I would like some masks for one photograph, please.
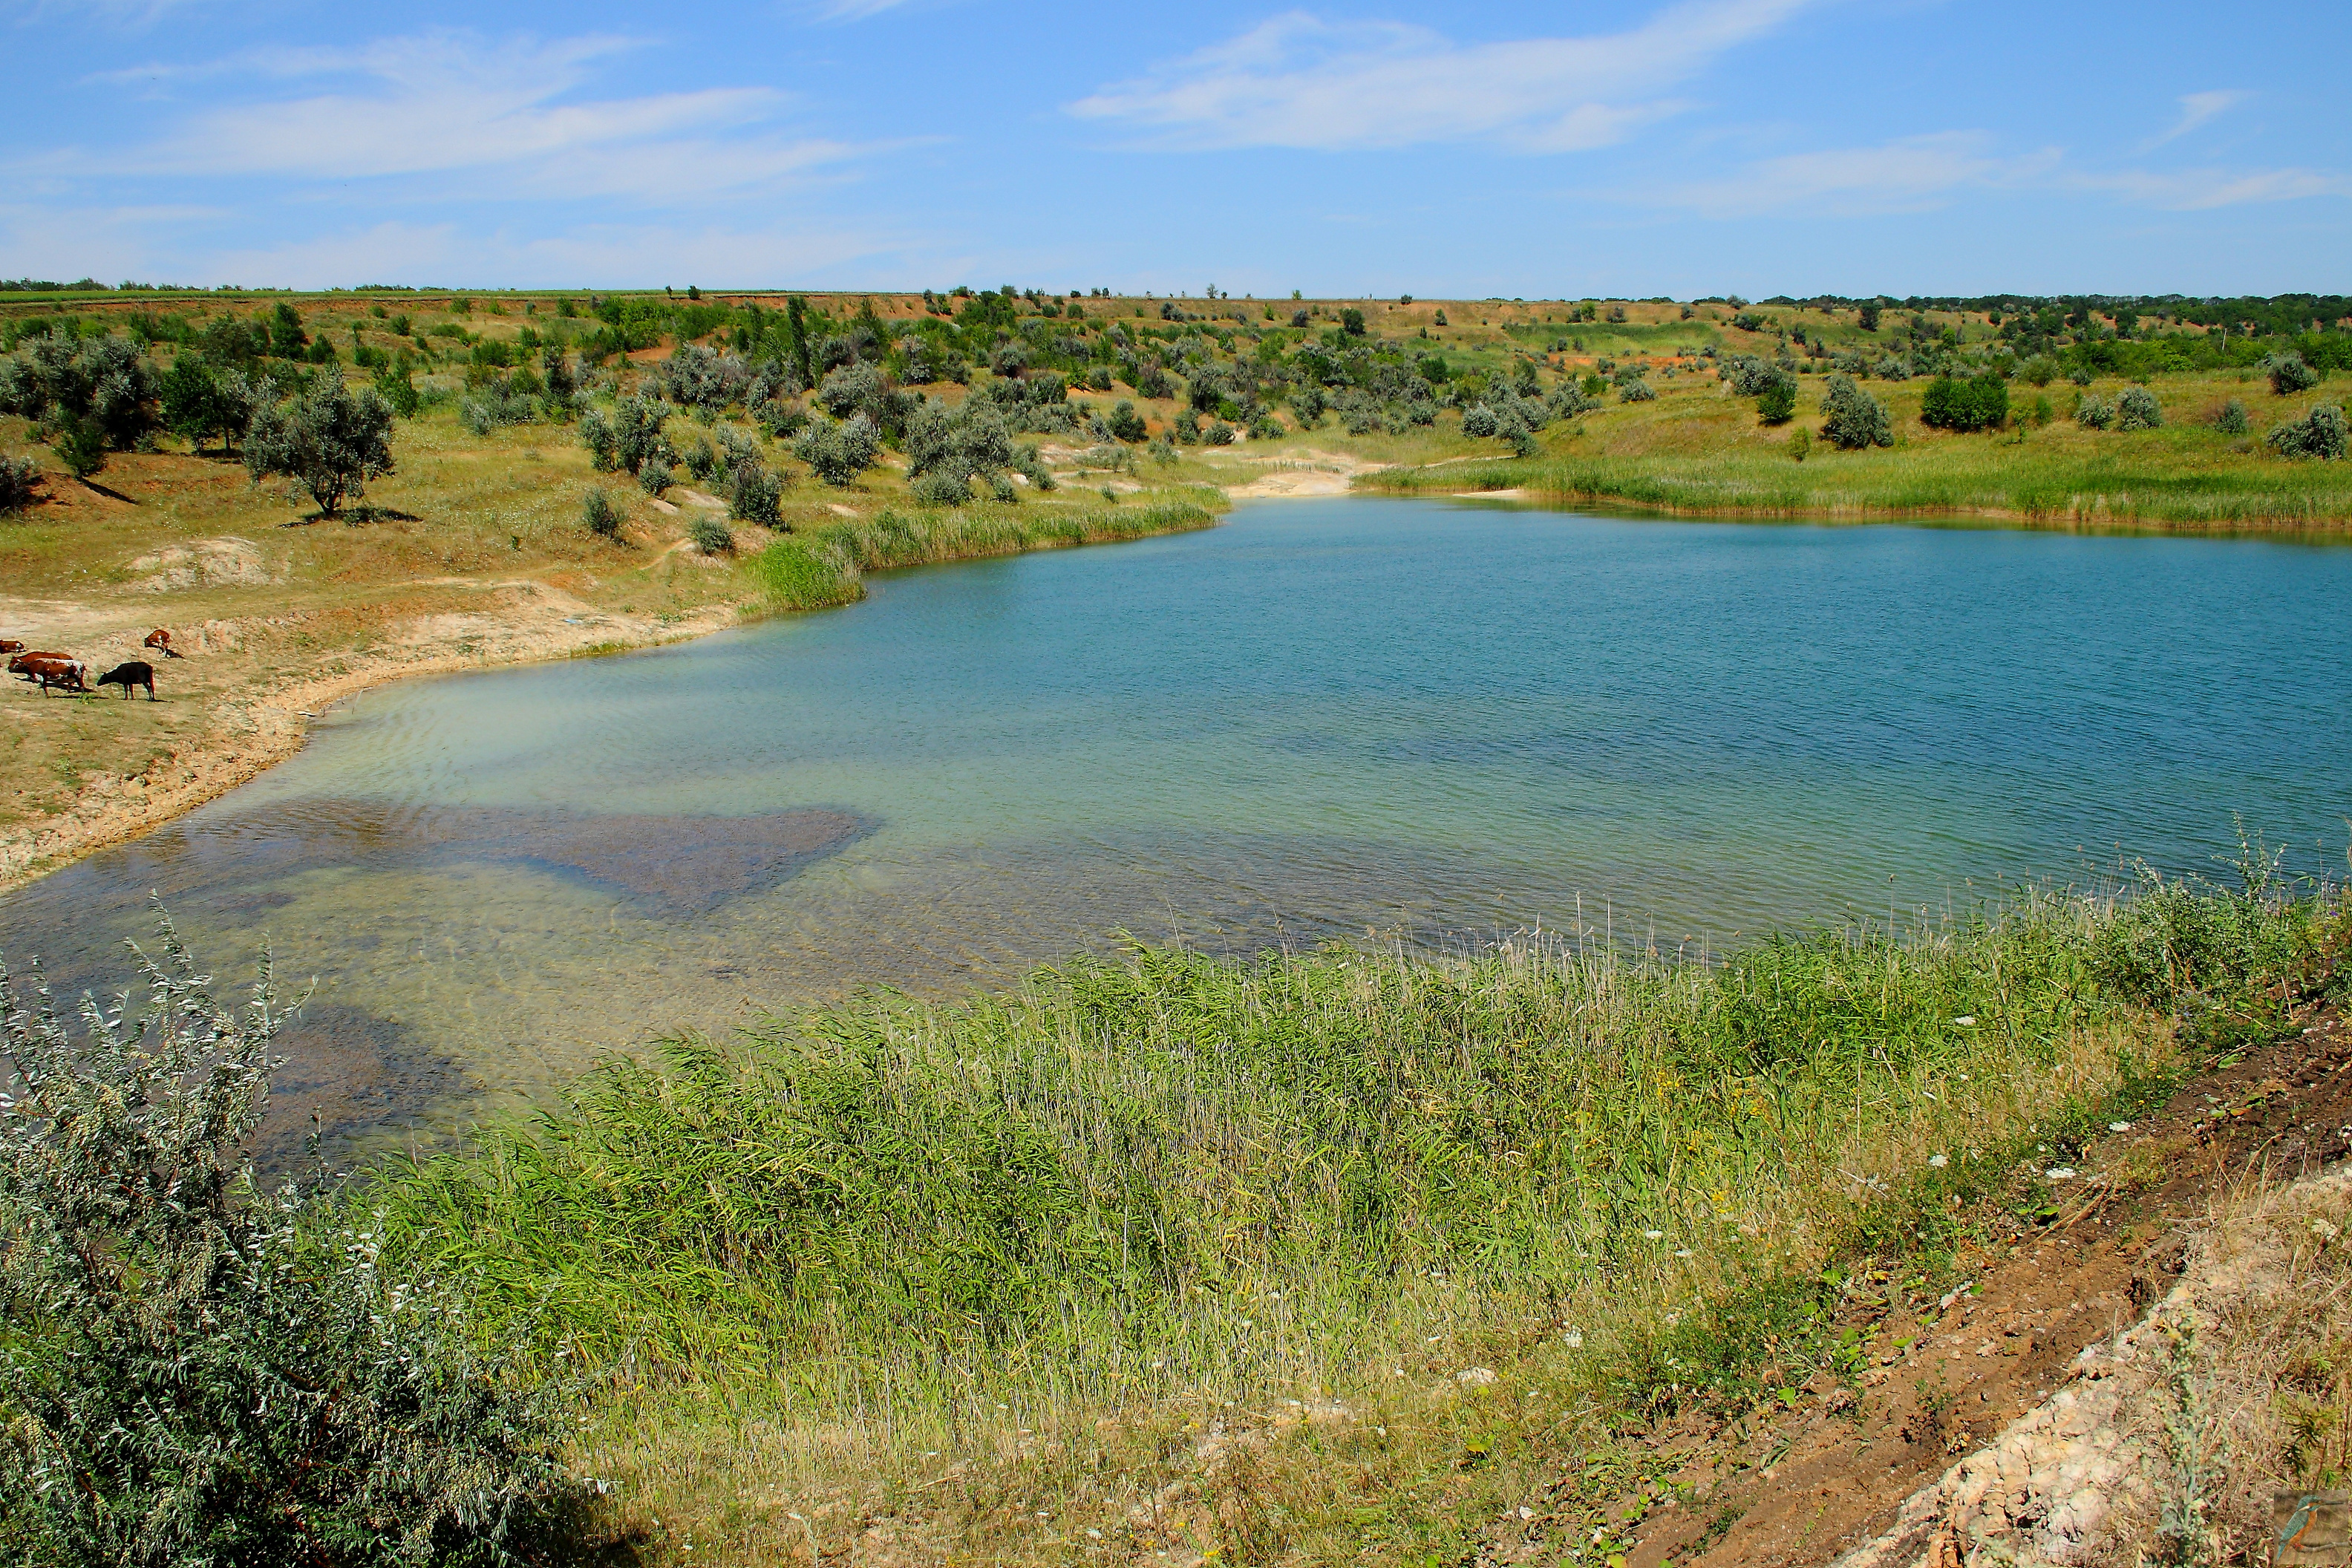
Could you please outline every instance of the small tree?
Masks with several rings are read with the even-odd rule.
[[[1770,427],[1787,424],[1794,416],[1798,385],[1794,378],[1784,374],[1766,388],[1757,398],[1759,422]]]
[[[880,447],[878,432],[868,416],[860,413],[841,423],[814,421],[794,439],[793,455],[808,465],[822,481],[838,487],[848,486],[873,463]]]
[[[537,1560],[561,1543],[542,1535],[574,1489],[562,1466],[563,1380],[529,1384],[513,1345],[486,1359],[437,1283],[382,1277],[374,1226],[348,1223],[336,1189],[323,1183],[261,1191],[247,1150],[266,1110],[272,1042],[288,1016],[266,963],[244,1008],[217,1001],[168,921],[161,922],[162,959],[134,951],[145,1005],[81,1003],[82,1038],[72,1036],[37,974],[28,995],[0,968],[0,1043],[20,1095],[0,1121],[0,1407],[9,1412],[9,1440],[0,1444],[0,1529],[27,1561],[123,1568],[198,1563],[410,1563]]]
[[[2298,353],[2286,352],[2267,355],[2262,364],[2275,395],[2288,395],[2305,391],[2318,384],[2319,373],[2305,363]]]
[[[1121,442],[1135,443],[1143,441],[1148,434],[1148,425],[1130,400],[1121,399],[1115,405],[1107,420],[1108,427],[1114,437]]]
[[[2228,435],[2244,435],[2249,427],[2247,410],[2242,401],[2233,397],[2226,401],[2215,416],[2214,427],[2221,433]]]
[[[222,393],[210,371],[195,354],[184,352],[176,358],[161,388],[162,420],[167,428],[189,441],[192,447],[200,451],[205,437],[223,426],[219,404]]]
[[[2347,434],[2345,416],[2340,407],[2323,405],[2312,407],[2305,418],[2273,427],[2266,440],[2282,456],[2339,459],[2347,455]]]
[[[688,535],[698,550],[707,554],[730,553],[734,547],[734,538],[725,523],[706,514],[698,513],[689,521],[688,527]]]
[[[740,458],[730,471],[730,517],[771,529],[779,526],[781,487],[775,476],[754,458]]]
[[[1823,405],[1824,421],[1822,433],[1825,440],[1843,450],[1855,450],[1892,445],[1891,426],[1885,404],[1863,390],[1851,377],[1839,373],[1829,377]]]
[[[1364,316],[1360,309],[1347,308],[1340,310],[1340,322],[1343,334],[1349,336],[1364,336],[1366,331]]]
[[[392,409],[372,387],[353,393],[347,387],[339,368],[329,367],[308,390],[287,405],[272,405],[256,411],[245,438],[245,461],[255,480],[272,476],[287,477],[308,491],[325,515],[333,516],[346,499],[363,496],[366,480],[393,473],[395,460],[389,442],[394,418]]]
[[[1998,428],[2008,419],[2009,399],[2007,385],[1998,373],[1990,371],[1964,380],[1946,374],[1936,377],[1923,396],[1921,421],[1932,426],[1964,432]]]
[[[1861,330],[1869,332],[1876,332],[1880,328],[1881,311],[1877,303],[1862,305],[1857,313],[1857,323]]]
[[[2118,427],[2124,432],[2157,428],[2164,423],[2158,400],[2148,388],[2135,385],[2125,389],[2118,401]]]
[[[600,488],[588,491],[583,502],[583,521],[593,535],[607,540],[618,540],[621,531],[622,518],[606,491]]]
[[[103,430],[93,421],[78,416],[67,416],[58,424],[52,440],[53,449],[75,479],[84,482],[106,466],[106,452]]]
[[[30,504],[34,497],[39,470],[32,459],[0,457],[0,516],[18,512]]]

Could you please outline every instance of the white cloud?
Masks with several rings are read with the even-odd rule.
[[[1432,142],[1491,141],[1532,153],[1586,150],[1621,141],[1637,127],[1684,107],[1663,95],[1739,44],[1769,33],[1809,0],[1693,0],[1662,10],[1639,27],[1615,34],[1461,46],[1422,26],[1393,22],[1331,23],[1300,11],[1277,16],[1237,37],[1066,106],[1077,117],[1133,124],[1166,145],[1199,149],[1274,146],[1325,151],[1392,148]]]
[[[1648,199],[1665,205],[1686,207],[1716,218],[1779,214],[1841,216],[1925,210],[1940,205],[1963,189],[2026,184],[2047,175],[2059,163],[2054,148],[2021,156],[2000,156],[1990,151],[1991,137],[1983,132],[1963,131],[1902,138],[1869,147],[1826,150],[1754,161],[1728,176],[1662,188]]]
[[[2243,171],[2193,169],[2159,174],[2144,171],[2128,171],[2114,174],[2081,176],[2075,183],[2084,188],[2111,192],[2140,204],[2175,211],[2199,211],[2242,205],[2296,200],[2320,196],[2352,197],[2352,176],[2319,170],[2288,168]]]
[[[326,183],[435,176],[430,196],[606,197],[657,206],[688,205],[720,194],[782,185],[855,157],[861,150],[833,140],[780,135],[770,126],[789,102],[785,95],[767,87],[719,87],[633,97],[578,98],[599,67],[638,46],[612,37],[497,41],[461,32],[438,32],[344,49],[273,49],[192,66],[131,68],[100,79],[163,84],[209,78],[295,84],[310,91],[194,110],[153,146],[131,155],[29,153],[18,160],[28,170],[76,164],[91,176],[128,166],[160,174],[210,178],[270,176]]]
[[[2170,129],[2146,144],[2144,150],[2153,150],[2196,130],[2251,95],[2240,89],[2201,91],[2181,96],[2179,100],[2182,111],[2180,118]]]

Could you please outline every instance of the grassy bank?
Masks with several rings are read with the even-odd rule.
[[[751,569],[777,609],[805,610],[853,602],[865,596],[863,575],[869,572],[1119,541],[1211,527],[1225,503],[1221,493],[1209,489],[1186,499],[1155,499],[1127,504],[1045,511],[988,507],[948,510],[885,509],[876,518],[841,521],[775,539],[752,561]]]
[[[1729,397],[1713,380],[1664,384],[1654,402],[1610,407],[1545,433],[1536,455],[1396,468],[1358,479],[1356,488],[1396,493],[1441,494],[1511,489],[1559,500],[1623,503],[1689,515],[1834,518],[1975,516],[2045,525],[2340,531],[2352,514],[2352,468],[2343,463],[2281,458],[2262,444],[2259,431],[2297,416],[2321,394],[2275,397],[2265,383],[2228,374],[2168,378],[2156,384],[2171,422],[2158,429],[2130,432],[2086,429],[2063,417],[1986,435],[1934,431],[1918,421],[1921,384],[1865,384],[1889,408],[1894,447],[1841,453],[1816,437],[1801,461],[1790,451],[1790,430],[1815,425],[1822,380],[1803,376],[1797,421],[1778,428],[1759,424],[1753,399]],[[2226,435],[2206,417],[2229,397],[2247,404],[2256,437]],[[2074,388],[2056,387],[2050,400],[2063,410]]]
[[[1119,1553],[1315,1561],[1462,1550],[1464,1531],[1588,1449],[1596,1500],[1629,1484],[1611,1433],[1693,1407],[1733,1415],[1840,1362],[1825,1314],[1857,1290],[1918,1303],[1972,1264],[1967,1205],[2015,1187],[2019,1157],[2068,1163],[2107,1115],[2163,1087],[2197,1054],[2282,1028],[2345,940],[2342,907],[2257,886],[2246,893],[2156,888],[2130,905],[2039,897],[1983,919],[1906,933],[1824,932],[1772,940],[1710,967],[1550,945],[1509,945],[1450,959],[1335,949],[1241,964],[1165,950],[1041,972],[1017,993],[940,1008],[883,996],[772,1023],[733,1042],[673,1041],[653,1065],[617,1063],[591,1077],[562,1112],[486,1130],[478,1148],[383,1173],[368,1196],[394,1257],[471,1287],[479,1320],[563,1344],[625,1388],[585,1445],[583,1461],[621,1483],[616,1524],[684,1560],[772,1563],[895,1532],[919,1559],[1045,1561],[1102,1542]]]

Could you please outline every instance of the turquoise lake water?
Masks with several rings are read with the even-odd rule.
[[[1254,504],[1201,533],[878,578],[867,602],[645,654],[395,685],[335,710],[297,759],[143,841],[90,858],[5,901],[7,929],[44,934],[50,970],[68,984],[106,981],[152,889],[222,974],[237,973],[266,934],[285,974],[319,979],[290,1091],[336,1126],[439,1115],[556,1086],[599,1053],[677,1027],[723,1028],[763,1007],[878,984],[943,995],[1129,932],[1236,952],[1342,935],[1465,941],[1538,925],[1718,945],[1770,926],[1955,907],[2022,879],[2095,880],[2134,856],[2171,870],[2215,870],[2240,816],[2305,870],[2341,873],[2352,798],[2352,550],[2280,542],[1627,521],[1487,504],[1354,499]]]

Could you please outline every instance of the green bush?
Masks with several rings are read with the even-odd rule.
[[[1759,421],[1767,426],[1785,425],[1793,417],[1796,405],[1797,384],[1794,378],[1784,375],[1768,387],[1758,398]]]
[[[1360,309],[1345,308],[1339,313],[1342,333],[1348,336],[1364,336],[1366,331],[1365,319]]]
[[[2242,401],[2231,397],[2225,402],[2214,417],[2214,427],[2221,433],[2230,435],[2244,435],[2249,427],[2247,410]]]
[[[1129,443],[1142,442],[1148,436],[1148,425],[1130,400],[1120,399],[1105,420],[1109,432],[1118,440]]]
[[[667,461],[646,460],[637,468],[636,476],[641,488],[649,496],[659,498],[675,483],[673,470]]]
[[[814,420],[794,440],[793,453],[825,483],[838,487],[847,487],[874,463],[879,449],[879,434],[873,421],[863,412],[839,423]]]
[[[1839,373],[1829,377],[1822,407],[1824,421],[1822,433],[1825,439],[1843,451],[1892,445],[1891,425],[1885,405],[1861,388],[1851,377]]]
[[[2112,426],[2116,418],[2116,407],[2112,401],[2098,394],[2085,393],[2078,396],[2075,416],[2078,426],[2087,429],[2106,429]]]
[[[37,464],[30,458],[12,458],[0,455],[0,516],[20,511],[30,504],[35,495],[39,471]]]
[[[739,456],[730,472],[730,517],[772,529],[780,525],[781,482],[755,456]]]
[[[31,1562],[103,1568],[296,1563],[362,1565],[491,1563],[562,1555],[554,1532],[577,1493],[560,1459],[572,1383],[530,1377],[510,1337],[486,1358],[471,1322],[438,1281],[381,1270],[381,1221],[358,1214],[322,1179],[264,1193],[247,1149],[267,1110],[271,1042],[288,1017],[266,964],[245,1008],[218,1002],[167,921],[160,962],[137,953],[141,1009],[82,1004],[83,1037],[76,1040],[37,977],[28,996],[0,969],[0,1025],[19,1094],[0,1117],[0,1405],[9,1437],[0,1444],[0,1534]]]
[[[910,492],[915,500],[923,504],[934,506],[959,506],[968,503],[971,498],[970,479],[963,474],[942,468],[920,474],[911,484]]]
[[[593,535],[608,540],[616,540],[620,535],[622,518],[607,493],[602,488],[589,490],[584,500],[583,510],[583,522]]]
[[[729,553],[734,550],[734,540],[731,531],[723,521],[704,512],[696,511],[688,523],[688,534],[698,550],[707,554]]]
[[[1934,378],[1923,396],[1921,420],[1929,426],[1965,433],[1999,428],[2006,422],[2009,411],[2008,385],[1997,373],[1988,372],[1964,380],[1946,374]]]
[[[103,431],[95,421],[79,416],[67,415],[57,421],[51,442],[52,447],[69,473],[78,480],[85,480],[106,466],[106,451]]]
[[[2118,401],[2118,428],[2126,432],[2161,427],[2163,421],[2160,405],[2150,390],[2142,386],[2131,386],[2123,391]]]
[[[2262,363],[2262,368],[2268,377],[2275,395],[2289,395],[2308,390],[2319,383],[2319,373],[2306,363],[2298,353],[2288,352],[2267,355]]]
[[[2341,408],[2321,404],[2311,408],[2304,419],[2283,424],[2270,431],[2267,442],[2283,456],[2336,459],[2347,456],[2347,424]]]

